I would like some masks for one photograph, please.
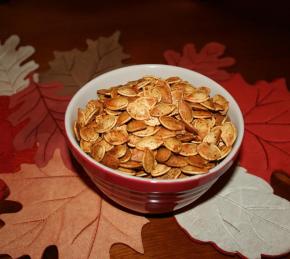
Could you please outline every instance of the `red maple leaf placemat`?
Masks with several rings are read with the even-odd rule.
[[[1,70],[0,77],[0,130],[1,134],[0,143],[0,172],[13,172],[19,169],[19,165],[23,162],[29,163],[33,162],[34,147],[23,150],[17,150],[13,144],[13,139],[24,126],[22,123],[15,127],[8,121],[8,117],[11,112],[9,108],[10,100],[9,96],[21,91],[29,85],[28,75],[32,73],[36,76],[35,70],[39,66],[32,60],[25,61],[36,51],[32,46],[24,46],[17,48],[20,41],[19,36],[13,35],[2,43],[0,41],[0,66]]]
[[[17,125],[19,126],[14,127],[8,119],[9,115],[11,112],[9,108],[10,98],[7,96],[0,96],[0,130],[1,134],[0,143],[0,173],[10,172],[14,172],[19,170],[22,163],[34,163],[34,155],[37,147],[31,147],[30,149],[18,150],[14,145],[13,141],[15,137],[21,130],[25,126],[22,124]]]
[[[290,174],[290,95],[284,79],[278,79],[272,82],[260,81],[253,85],[247,83],[240,74],[236,74],[222,84],[232,94],[239,104],[244,116],[245,124],[245,135],[240,153],[239,162],[243,166],[256,175],[263,178],[270,183],[271,174],[275,170],[282,170]]]
[[[71,97],[70,96],[66,97],[59,96],[55,93],[64,87],[60,83],[47,84],[39,84],[31,81],[28,87],[22,91],[10,97],[10,107],[13,111],[8,118],[14,127],[24,123],[25,125],[14,138],[14,147],[18,150],[24,150],[33,148],[35,145],[37,147],[34,157],[34,161],[37,166],[42,167],[46,165],[51,158],[56,148],[60,148],[62,159],[69,169],[71,163],[64,136],[64,125],[63,121],[66,108]]]
[[[164,56],[168,64],[182,67],[196,71],[209,77],[219,82],[224,81],[230,78],[230,73],[224,69],[231,66],[235,63],[235,59],[231,57],[223,57],[225,50],[225,46],[219,43],[215,42],[210,42],[203,47],[199,52],[196,49],[195,45],[192,43],[185,44],[181,54],[173,50],[168,50],[164,52]]]

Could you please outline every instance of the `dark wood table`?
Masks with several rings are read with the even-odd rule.
[[[270,81],[279,77],[285,77],[290,87],[290,45],[289,20],[288,13],[290,5],[287,1],[277,1],[263,4],[246,1],[210,1],[177,0],[173,1],[114,1],[110,0],[102,1],[58,0],[42,1],[31,0],[21,1],[0,1],[0,39],[3,40],[13,34],[18,34],[22,40],[21,44],[34,46],[36,50],[34,57],[35,61],[40,65],[40,72],[47,70],[49,61],[53,59],[53,51],[58,50],[62,51],[74,48],[85,48],[85,38],[96,39],[100,36],[108,36],[117,30],[121,31],[121,43],[124,47],[124,51],[132,56],[127,62],[132,64],[151,63],[165,63],[163,52],[168,49],[180,51],[185,43],[191,42],[195,44],[198,49],[208,42],[217,41],[227,46],[226,55],[234,57],[238,63],[229,70],[242,73],[246,80],[251,83],[262,79]],[[143,227],[142,235],[145,252],[144,256],[138,253],[125,244],[116,244],[111,247],[110,253],[112,258],[226,258],[230,255],[219,254],[210,244],[193,243],[177,224],[171,215],[155,217],[149,217],[150,222]],[[290,200],[290,178],[282,171],[274,172],[271,184],[277,194]],[[53,248],[44,258],[53,258]],[[287,254],[284,258],[290,258]]]

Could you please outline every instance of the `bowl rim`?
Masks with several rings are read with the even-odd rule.
[[[84,160],[92,166],[96,168],[101,168],[105,172],[109,174],[133,181],[140,183],[149,183],[157,185],[159,184],[163,185],[164,184],[168,185],[173,184],[183,183],[202,179],[211,178],[215,175],[230,162],[232,161],[237,154],[241,146],[244,135],[244,122],[243,115],[240,108],[238,104],[232,95],[221,85],[217,82],[204,75],[192,70],[181,67],[169,65],[159,64],[140,64],[136,65],[130,65],[109,71],[100,75],[89,81],[74,94],[69,103],[65,112],[65,134],[70,147]],[[112,75],[117,72],[125,72],[131,69],[139,69],[146,68],[153,68],[174,69],[192,73],[194,77],[195,76],[201,77],[207,80],[211,83],[218,85],[218,87],[223,89],[227,93],[230,98],[232,103],[236,106],[237,116],[240,121],[241,127],[238,131],[238,135],[233,148],[227,157],[223,159],[220,163],[213,168],[209,170],[209,172],[205,174],[195,175],[194,176],[180,179],[165,179],[145,178],[128,175],[122,173],[108,167],[96,161],[82,150],[79,145],[75,139],[73,131],[72,123],[69,118],[72,111],[75,107],[75,104],[78,98],[82,94],[87,91],[87,89],[94,86],[94,82],[101,79]]]

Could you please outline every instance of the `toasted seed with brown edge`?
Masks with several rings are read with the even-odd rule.
[[[90,100],[85,109],[78,109],[78,114],[77,121],[80,127],[82,127],[86,126],[93,117],[98,111],[99,110],[101,110],[101,107],[99,107],[99,103],[98,101],[94,101]]]
[[[175,104],[173,105],[178,106],[179,101],[182,100],[183,96],[183,90],[175,89],[177,90],[173,90],[171,91],[172,99],[172,104]],[[177,108],[176,110],[178,110]]]
[[[197,151],[201,157],[202,157],[207,160],[212,161],[220,159],[221,155],[220,149],[214,144],[209,144],[205,142],[203,142],[197,146]]]
[[[229,154],[232,149],[232,146],[225,146],[227,145],[224,146],[220,148],[221,156],[219,160],[224,158]]]
[[[195,140],[195,135],[191,133],[185,132],[187,133],[179,134],[176,135],[176,139],[177,139],[182,142],[190,142],[194,140]]]
[[[97,89],[97,94],[109,96],[111,95],[111,90],[109,89],[99,89],[98,91]]]
[[[211,132],[210,132],[204,137],[203,142],[205,142],[211,144],[215,144],[215,145],[219,143],[221,135],[221,127],[219,126],[217,126],[213,128],[212,127]]]
[[[160,125],[160,122],[158,118],[156,117],[150,117],[150,119],[144,121],[145,124],[149,126],[156,126]]]
[[[216,106],[212,99],[213,98],[209,98],[209,99],[199,104],[201,105],[205,108],[209,110],[214,111],[216,110]]]
[[[193,126],[197,131],[199,136],[203,139],[210,131],[210,127],[209,122],[205,119],[198,119],[194,120]]]
[[[179,101],[178,110],[180,115],[183,121],[188,122],[186,123],[191,123],[191,122],[193,119],[193,112],[191,108],[187,103],[186,101],[182,100]]]
[[[86,127],[81,128],[79,132],[81,139],[82,139],[88,142],[95,142],[99,137],[99,133],[95,131],[95,129],[91,127],[86,126]]]
[[[156,157],[156,159],[159,163],[163,163],[168,160],[171,155],[171,151],[168,149],[164,147],[160,147],[159,149],[158,147],[157,153],[155,159]]]
[[[161,101],[165,103],[172,103],[171,89],[168,83],[164,81],[158,80],[157,83],[156,87],[159,91],[161,94]]]
[[[130,148],[127,147],[127,149],[125,155],[120,158],[119,159],[120,163],[122,163],[126,162],[130,160],[132,155]]]
[[[127,126],[127,131],[130,132],[140,131],[141,130],[146,129],[147,126],[144,121],[133,120],[129,122]]]
[[[119,94],[127,97],[132,97],[137,96],[138,92],[137,89],[134,88],[129,86],[124,86],[126,87],[120,87],[117,91]]]
[[[145,171],[138,171],[137,173],[136,171],[136,176],[140,177],[144,177],[148,175]]]
[[[163,144],[163,141],[161,137],[155,136],[149,136],[147,137],[141,138],[136,144],[136,148],[140,149],[141,150],[145,150],[143,149],[148,148],[152,150],[156,149]]]
[[[195,156],[191,156],[187,157],[187,160],[190,165],[202,168],[203,167],[204,167],[208,164],[208,160],[206,160],[199,155],[193,155]]]
[[[126,130],[122,127],[125,126],[126,128],[126,125],[125,125],[118,127],[114,129],[109,132],[107,132],[104,136],[104,138],[109,144],[114,145],[119,145],[123,144],[129,140],[128,134]]]
[[[222,108],[221,114],[226,114],[227,110],[228,112],[229,105],[228,101],[222,96],[218,94],[214,96],[213,97],[212,99],[214,103],[220,105]]]
[[[114,146],[108,143],[106,140],[103,139],[99,141],[100,142],[97,142],[105,147],[105,151],[107,152],[111,150],[111,148],[112,150]]]
[[[169,130],[165,128],[161,127],[157,132],[156,134],[155,132],[155,136],[161,137],[163,139],[174,137],[176,136],[176,132],[171,130]]]
[[[157,102],[157,98],[153,96],[147,96],[139,98],[136,100],[137,104],[143,104],[151,109],[155,106]]]
[[[118,110],[126,108],[128,104],[128,99],[126,97],[120,96],[115,97],[110,99],[108,99],[104,101],[105,107],[109,108],[111,110]]]
[[[96,126],[94,128],[96,132],[101,133],[108,132],[110,130],[115,126],[117,121],[117,117],[113,115],[107,115],[101,114],[103,115],[98,115],[95,120],[96,122]]]
[[[180,121],[176,119],[169,116],[161,116],[159,119],[160,123],[166,128],[170,130],[183,130],[184,128],[184,124]]]
[[[180,78],[176,76],[172,77],[170,77],[164,80],[170,85],[171,84],[172,84],[181,82],[181,78]]]
[[[184,167],[181,167],[181,171],[186,174],[193,175],[203,174],[208,172],[208,169],[206,168],[201,168],[190,165],[188,165]]]
[[[80,139],[79,130],[79,126],[76,120],[74,123],[74,128],[73,126],[74,132],[74,134],[78,142],[79,140],[80,142],[81,137]]]
[[[171,168],[163,164],[157,164],[155,168],[154,169],[153,171],[152,169],[151,175],[154,177],[160,176],[166,174]]]
[[[148,97],[152,97],[156,99],[158,103],[159,102],[160,102],[162,98],[161,92],[160,92],[158,88],[153,87],[152,89],[152,87],[148,88],[148,85],[145,89],[144,87],[142,94],[141,92],[141,96]]]
[[[181,145],[181,149],[179,153],[180,155],[187,156],[193,156],[197,154],[197,144],[193,143],[182,143]]]
[[[171,151],[175,153],[179,153],[180,152],[182,143],[178,139],[174,138],[166,138],[168,139],[164,139],[164,146]]]
[[[107,166],[113,169],[117,169],[118,168],[120,163],[117,157],[114,156],[108,153],[105,153],[104,157],[103,158],[100,162],[106,166]]]
[[[90,153],[91,151],[91,147],[93,143],[91,142],[86,141],[82,139],[80,141],[80,146],[83,151],[87,153]]]
[[[152,172],[155,166],[155,160],[153,152],[150,149],[146,148],[143,155],[142,164],[145,171],[145,172],[150,173]]]
[[[117,158],[121,158],[122,157],[126,154],[127,150],[128,149],[126,144],[122,144],[124,145],[117,145],[112,148],[109,152],[111,154],[117,157]]]
[[[121,112],[122,111],[111,110],[107,108],[104,109],[104,110],[108,115],[112,115],[116,116],[120,114]]]
[[[223,125],[227,118],[227,116],[219,114],[220,113],[217,113],[213,114],[213,115],[215,119],[215,124],[216,126],[220,126]]]
[[[222,126],[221,131],[222,129],[221,137],[222,139],[226,145],[227,146],[232,146],[235,141],[237,136],[237,132],[235,126],[230,122],[225,122]]]
[[[142,130],[133,132],[132,134],[137,136],[140,137],[144,137],[153,135],[161,128],[157,127],[147,126],[147,128]]]
[[[143,165],[139,162],[130,160],[129,161],[122,163],[120,163],[120,167],[129,168],[139,168]]]
[[[142,150],[136,149],[138,148],[134,148],[132,149],[131,150],[131,160],[133,161],[142,162],[143,157],[144,155],[144,151]]]
[[[169,159],[165,162],[166,165],[172,167],[183,167],[187,165],[188,163],[185,157],[177,155],[174,155],[172,154]]]
[[[98,162],[100,162],[104,157],[106,151],[104,146],[101,144],[99,143],[94,144],[91,148],[91,156]]]
[[[196,91],[197,89],[197,88],[193,86],[186,82],[182,82],[184,83],[180,83],[179,85],[182,85],[183,92],[185,96],[190,95]]]
[[[147,102],[148,101],[140,101],[141,98],[145,98],[146,97],[141,97],[132,102],[128,104],[127,109],[127,111],[131,117],[137,120],[146,120],[150,118],[150,107]]]
[[[212,117],[212,113],[207,111],[202,111],[202,110],[200,111],[193,111],[193,117],[196,118],[210,118]]]
[[[192,111],[199,111],[204,110],[202,111],[207,111],[207,108],[201,104],[205,103],[204,102],[202,103],[189,103],[190,107],[194,110]]]
[[[201,89],[197,89],[190,94],[184,96],[184,99],[187,101],[195,103],[201,103],[207,100],[208,98],[209,100],[209,96],[208,94],[205,90]]]
[[[171,113],[176,107],[174,104],[166,103],[160,103],[156,105],[151,111],[151,113],[150,111],[151,116],[158,117],[167,115]]]
[[[136,172],[132,169],[120,167],[119,166],[118,171],[122,171],[120,172],[124,173],[128,175],[132,175],[132,176],[136,175]]]
[[[215,117],[213,116],[210,118],[204,119],[207,121],[210,128],[211,130],[215,125]]]
[[[129,147],[135,147],[137,142],[138,142],[143,138],[139,137],[138,137],[134,135],[129,135],[127,144],[128,144]]]
[[[120,115],[119,115],[117,119],[116,126],[120,126],[126,123],[132,119],[130,115],[129,115],[127,111],[122,112]]]
[[[163,180],[170,179],[175,179],[179,178],[179,177],[181,174],[182,173],[180,169],[178,168],[171,168],[167,173],[161,176],[157,177],[159,179],[165,179]]]

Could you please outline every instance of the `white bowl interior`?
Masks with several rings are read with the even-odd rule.
[[[82,87],[73,97],[68,105],[65,117],[65,128],[70,142],[85,156],[92,162],[114,173],[117,173],[129,178],[135,177],[122,174],[112,169],[109,169],[103,165],[97,162],[84,152],[80,148],[74,136],[73,129],[73,124],[77,117],[77,109],[85,107],[88,101],[97,97],[96,92],[98,89],[109,88],[109,87],[127,83],[128,81],[135,80],[147,75],[151,75],[163,78],[174,76],[178,76],[184,80],[186,80],[195,86],[206,86],[211,88],[211,95],[220,94],[224,96],[229,101],[230,107],[228,114],[231,120],[237,128],[238,132],[238,136],[236,141],[230,154],[214,168],[209,173],[220,168],[229,161],[231,160],[241,144],[244,132],[244,123],[242,114],[238,105],[234,99],[224,88],[214,81],[205,76],[190,70],[174,66],[154,64],[147,64],[145,65],[139,65],[129,66],[114,70],[101,75],[92,80]],[[158,180],[142,178],[137,177],[141,181],[178,181],[190,179],[190,178],[171,180]],[[199,175],[195,177],[203,177]]]

